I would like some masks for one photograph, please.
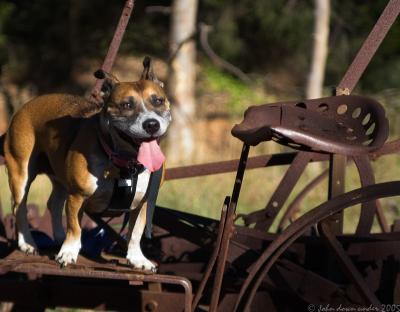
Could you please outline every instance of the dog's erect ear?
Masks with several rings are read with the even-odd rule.
[[[119,81],[115,76],[101,69],[100,69],[93,73],[95,77],[100,80],[104,80],[102,85],[101,92],[95,91],[88,96],[86,103],[81,105],[76,111],[71,113],[72,118],[88,118],[100,112],[104,108],[104,104],[108,101],[107,100],[115,86]]]
[[[104,101],[108,98],[112,91],[114,87],[119,81],[115,76],[101,69],[98,69],[94,74],[94,76],[98,79],[104,79],[104,80],[101,91],[102,93],[101,95]]]
[[[157,79],[156,75],[154,73],[152,62],[151,58],[148,56],[146,56],[143,61],[143,66],[144,68],[141,76],[141,80],[149,80],[154,82],[155,83],[159,84],[162,89],[164,87],[164,83]]]

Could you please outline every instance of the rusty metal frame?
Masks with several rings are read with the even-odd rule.
[[[237,174],[231,198],[227,197],[222,208],[221,215],[217,228],[211,230],[186,224],[187,220],[182,222],[173,220],[174,215],[167,211],[160,212],[165,217],[164,224],[171,232],[175,230],[197,244],[200,250],[204,245],[202,232],[207,230],[206,236],[215,240],[214,249],[206,264],[193,299],[191,281],[184,277],[165,275],[149,275],[120,271],[100,265],[94,270],[82,271],[75,269],[60,269],[50,266],[31,265],[32,258],[28,258],[27,262],[11,259],[10,263],[1,262],[0,271],[4,274],[9,271],[27,274],[79,277],[103,280],[127,280],[133,285],[147,283],[180,285],[185,295],[184,311],[194,311],[203,298],[210,303],[209,310],[216,311],[224,308],[221,299],[224,283],[224,275],[227,263],[238,258],[246,252],[251,251],[258,255],[234,300],[235,310],[248,310],[262,282],[267,282],[267,275],[280,256],[300,238],[314,223],[326,220],[334,213],[338,213],[355,204],[362,203],[362,211],[355,237],[366,237],[369,233],[374,215],[376,215],[384,232],[390,232],[381,207],[377,199],[390,196],[400,195],[400,182],[394,182],[375,184],[370,161],[384,155],[400,151],[400,139],[387,143],[372,154],[354,158],[361,180],[362,188],[343,194],[343,184],[336,190],[334,181],[343,180],[346,161],[336,156],[312,152],[285,153],[248,158],[249,146],[243,145],[241,159],[191,166],[167,169],[166,180],[188,178],[237,171]],[[331,160],[330,188],[330,200],[297,219],[278,235],[260,232],[269,227],[303,171],[307,163],[313,161],[324,161]],[[264,211],[252,213],[259,225],[256,229],[238,227],[234,225],[236,217],[235,212],[239,197],[245,169],[250,169],[287,164],[292,164]],[[336,88],[336,94],[350,94],[355,86],[400,12],[400,0],[390,0],[341,81]],[[377,305],[379,301],[348,255],[353,249],[345,251],[336,235],[341,233],[340,228],[333,230],[327,223],[321,222],[319,228],[327,246],[334,254],[344,273],[349,279],[365,302]],[[135,0],[127,0],[102,68],[110,73],[131,14],[135,4]],[[326,173],[322,173],[304,189],[290,205],[281,220],[281,224],[291,217],[309,190],[323,179]],[[249,239],[260,241],[263,247],[268,242],[266,249],[256,250],[240,244],[235,235],[236,231]],[[103,82],[98,79],[91,93],[91,99],[99,104],[98,96]],[[213,279],[213,290],[211,298],[204,298],[204,290]],[[5,232],[13,228],[11,218]],[[238,250],[234,256],[230,255],[235,247]],[[398,237],[393,233],[386,233],[391,237]],[[263,220],[267,212],[270,219]],[[102,219],[96,219],[98,223],[102,224]],[[272,205],[277,200],[278,206]]]
[[[230,198],[226,197],[222,208],[220,220],[218,230],[218,234],[214,248],[211,256],[207,265],[207,268],[199,285],[195,296],[193,300],[193,309],[198,306],[200,300],[203,294],[206,285],[209,280],[212,271],[218,258],[221,248],[224,230],[226,223],[228,212],[228,207],[230,203]]]
[[[126,0],[123,10],[116,29],[105,58],[101,68],[106,72],[111,72],[114,63],[126,29],[135,5],[135,0]],[[97,79],[95,84],[90,94],[90,100],[94,101],[99,105],[101,105],[101,102],[98,97],[104,80]]]
[[[350,94],[356,84],[384,38],[400,11],[400,1],[394,0],[390,1],[357,55],[355,59],[336,89],[336,94]],[[338,215],[332,219],[332,213],[330,213],[329,223],[322,223],[321,228],[326,236],[326,241],[334,251],[350,276],[363,295],[371,294],[366,286],[360,278],[357,270],[353,267],[351,262],[345,253],[341,249],[331,232],[333,228],[337,234],[341,233],[343,215],[340,214],[342,209],[338,209]],[[344,172],[346,164],[346,160],[344,156],[331,156],[330,164],[329,195],[330,199],[344,192]],[[243,310],[249,310],[249,306],[262,279],[259,278],[252,289],[250,297]],[[369,176],[370,170],[366,174],[362,174],[361,178],[364,183],[372,182],[373,177]],[[235,307],[238,308],[241,297],[247,287],[243,286]],[[376,208],[367,203],[364,207],[369,211]],[[374,303],[378,303],[377,299],[373,296],[369,298]],[[360,159],[355,159],[357,166],[360,170]],[[276,240],[280,238],[288,238],[283,232]],[[216,304],[211,304],[211,311],[216,310]],[[360,224],[364,224],[365,221],[360,220]],[[360,226],[361,230],[366,226]],[[293,228],[292,224],[288,229]],[[269,256],[264,256],[266,260]],[[248,281],[250,276],[245,280]],[[254,273],[254,266],[252,270]]]
[[[222,241],[221,246],[218,257],[215,277],[213,287],[213,292],[210,305],[210,311],[216,311],[218,306],[223,278],[225,272],[225,268],[227,256],[229,248],[229,244],[232,234],[234,227],[235,216],[235,212],[239,197],[241,189],[247,162],[250,146],[244,144],[242,150],[236,177],[232,193],[231,199],[229,203],[228,210],[225,223],[224,230],[222,234]]]
[[[365,302],[366,305],[372,304],[372,305],[376,306],[380,305],[380,302],[373,292],[369,288],[364,279],[347,254],[343,247],[338,241],[336,237],[328,223],[322,222],[319,225],[319,229],[322,237],[326,239],[329,247],[330,247],[339,263],[342,267],[342,269],[357,289],[357,290]]]
[[[383,232],[390,232],[389,226],[385,216],[384,216],[381,205],[379,200],[375,202],[364,203],[363,205],[370,207],[362,209],[360,218],[356,233],[362,235],[369,233],[372,225],[373,214],[376,214],[380,227]],[[296,214],[299,209],[302,202],[311,190],[315,188],[319,184],[326,178],[328,177],[329,169],[325,170],[316,177],[303,188],[289,205],[278,225],[278,230],[282,231],[286,222],[294,222],[294,214]],[[375,179],[373,173],[369,157],[365,156],[356,156],[352,158],[358,169],[360,180],[362,186],[371,185],[375,183]],[[347,164],[349,164],[348,160]]]
[[[299,192],[292,202],[290,203],[285,212],[279,223],[278,227],[278,231],[281,232],[283,229],[286,222],[289,221],[292,223],[294,220],[294,216],[298,211],[300,208],[300,206],[303,201],[310,191],[312,190],[319,184],[327,177],[329,172],[328,169],[322,172],[303,188],[303,190]]]
[[[297,220],[275,239],[262,254],[254,264],[251,269],[248,276],[242,286],[235,305],[235,312],[241,307],[240,311],[245,311],[249,306],[256,292],[264,277],[281,254],[312,225],[328,217],[333,213],[337,212],[360,203],[381,198],[400,195],[400,181],[390,182],[377,184],[352,191],[336,197],[312,210],[301,217]],[[251,290],[244,306],[241,305],[242,300],[251,285]]]
[[[340,82],[337,87],[337,93],[345,92],[351,93],[378,49],[388,32],[399,15],[400,9],[400,0],[390,0],[368,36],[359,50],[359,51]]]
[[[192,289],[191,282],[185,278],[170,275],[144,274],[137,273],[126,271],[128,270],[114,271],[115,267],[109,265],[101,264],[97,266],[95,264],[89,271],[86,265],[84,270],[82,266],[76,266],[69,268],[60,269],[51,261],[47,261],[40,257],[34,259],[27,257],[18,260],[12,253],[7,259],[3,259],[1,264],[2,274],[4,274],[10,271],[18,273],[32,274],[34,272],[35,276],[47,275],[54,276],[95,279],[102,280],[126,280],[132,285],[141,285],[144,283],[159,283],[173,285],[178,285],[182,287],[185,293],[184,310],[186,312],[190,312],[192,308]]]

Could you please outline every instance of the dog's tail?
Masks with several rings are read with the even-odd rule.
[[[0,136],[0,156],[4,156],[4,146],[5,136],[5,132],[4,134]]]

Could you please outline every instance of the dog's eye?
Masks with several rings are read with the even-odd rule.
[[[153,105],[158,106],[160,106],[164,104],[164,98],[160,97],[152,96],[152,101]]]
[[[125,102],[121,104],[123,109],[131,109],[133,108],[133,104],[129,102]]]

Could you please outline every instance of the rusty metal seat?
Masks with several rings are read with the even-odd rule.
[[[377,149],[383,145],[388,136],[388,122],[382,105],[373,99],[364,96],[344,95],[302,101],[304,102],[283,102],[249,107],[245,112],[243,121],[232,128],[232,134],[248,145],[256,145],[263,141],[273,140],[279,143],[296,149],[350,155],[361,155]]]

